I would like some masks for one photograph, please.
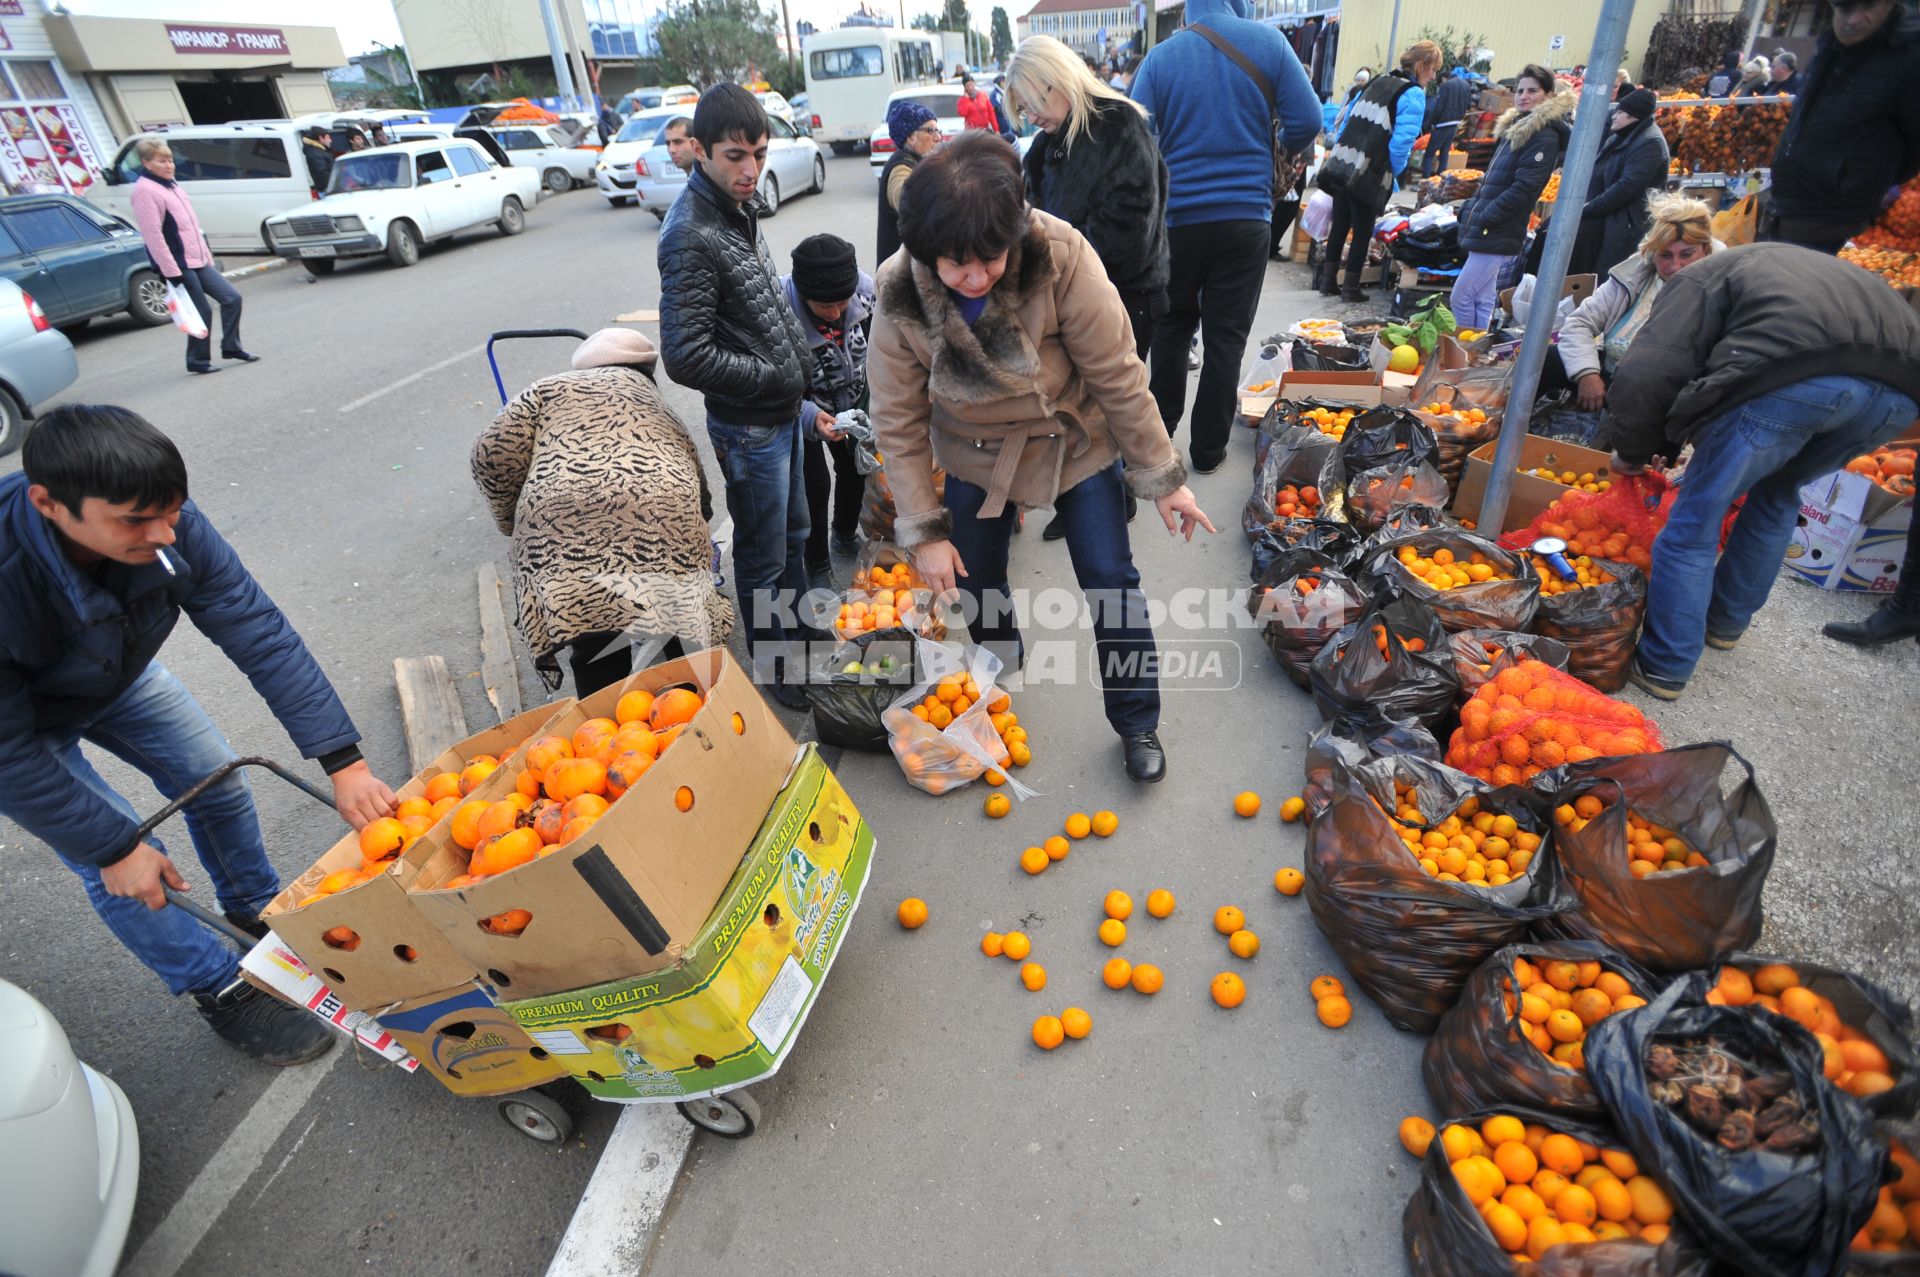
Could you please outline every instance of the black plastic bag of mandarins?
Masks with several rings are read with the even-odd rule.
[[[1333,440],[1317,431],[1294,430],[1267,454],[1242,515],[1243,529],[1250,543],[1257,541],[1265,531],[1279,529],[1291,519],[1339,518],[1339,476]]]
[[[1393,464],[1404,463],[1414,465],[1437,462],[1438,446],[1432,430],[1405,409],[1383,406],[1366,410],[1350,420],[1339,441],[1338,458],[1344,474],[1354,475]]]
[[[1866,1111],[1822,1078],[1822,1046],[1799,1024],[1756,1007],[1713,1006],[1703,1000],[1707,981],[1698,973],[1675,981],[1647,1006],[1608,1017],[1592,1027],[1586,1043],[1587,1068],[1599,1095],[1637,1161],[1669,1189],[1677,1214],[1730,1270],[1756,1277],[1793,1277],[1844,1272],[1851,1240],[1873,1213],[1889,1155]]]
[[[1362,730],[1349,724],[1324,724],[1310,735],[1305,759],[1303,796],[1310,815],[1316,815],[1332,801],[1333,778],[1341,767],[1350,770],[1384,757],[1406,756],[1438,763],[1442,754],[1437,740],[1424,726],[1410,719]]]
[[[1503,670],[1527,660],[1536,660],[1560,670],[1566,669],[1569,653],[1567,646],[1557,640],[1529,633],[1492,629],[1468,629],[1449,634],[1449,645],[1455,661],[1463,698],[1471,696]]]
[[[1458,686],[1439,622],[1425,605],[1410,599],[1396,599],[1372,606],[1363,616],[1333,634],[1308,667],[1308,687],[1324,719],[1363,730],[1382,728],[1398,719],[1415,719],[1434,731],[1451,714]]]
[[[1414,1277],[1511,1277],[1519,1270],[1531,1277],[1709,1277],[1711,1262],[1685,1228],[1663,1221],[1673,1208],[1663,1188],[1642,1172],[1609,1125],[1509,1104],[1477,1111],[1456,1123],[1441,1124],[1421,1160],[1419,1183],[1403,1214],[1403,1242]],[[1570,1169],[1575,1161],[1603,1168],[1621,1190],[1607,1193],[1627,1206],[1624,1221],[1601,1218],[1590,1190],[1575,1194],[1562,1219],[1558,1198],[1547,1204],[1531,1183],[1514,1183],[1496,1193],[1487,1168],[1505,1178],[1493,1158],[1507,1158],[1505,1143],[1489,1144],[1482,1133],[1491,1129],[1497,1138],[1502,1122],[1524,1130],[1522,1163],[1540,1164],[1539,1150],[1551,1149],[1559,1166]],[[1450,1159],[1448,1127],[1471,1129],[1485,1151]],[[1541,1166],[1532,1183],[1552,1174],[1556,1183],[1573,1178]],[[1633,1173],[1623,1182],[1613,1168]],[[1491,1204],[1475,1206],[1476,1195]],[[1470,1170],[1454,1164],[1472,1160]]]
[[[1446,527],[1417,533],[1377,546],[1361,567],[1362,577],[1382,583],[1387,589],[1427,604],[1447,630],[1486,629],[1527,630],[1541,600],[1539,581],[1522,557],[1462,528]]]
[[[1707,974],[1715,983],[1706,998],[1732,1006],[1756,1005],[1791,1018],[1815,1034],[1825,1053],[1824,1076],[1880,1118],[1908,1121],[1920,1113],[1920,1052],[1916,1051],[1915,1022],[1912,1010],[1884,987],[1848,971],[1804,961],[1739,952]]]
[[[1445,480],[1430,462],[1397,461],[1356,474],[1348,473],[1345,492],[1345,511],[1349,520],[1365,531],[1375,531],[1397,512],[1414,507],[1425,507],[1438,512],[1444,511],[1448,498]]]
[[[1556,866],[1580,906],[1546,924],[1546,934],[1608,943],[1652,972],[1682,972],[1707,967],[1755,943],[1763,927],[1762,891],[1774,857],[1779,829],[1749,765],[1728,743],[1706,742],[1656,753],[1602,757],[1563,765],[1535,777],[1533,784],[1552,809]],[[1741,778],[1724,793],[1721,784],[1730,763],[1737,766]]]
[[[1422,531],[1450,526],[1447,514],[1439,508],[1410,502],[1393,508],[1387,517],[1363,540],[1356,535],[1355,543],[1342,560],[1342,566],[1350,575],[1358,573],[1359,567],[1380,545]]]
[[[1322,429],[1304,413],[1316,409],[1336,410],[1351,413],[1353,408],[1321,404],[1311,401],[1279,400],[1270,408],[1256,428],[1253,473],[1257,478],[1274,448],[1297,449],[1317,442],[1330,447],[1338,444],[1338,436]]]
[[[1248,603],[1252,615],[1262,623],[1262,638],[1289,678],[1303,689],[1308,687],[1308,670],[1317,654],[1340,629],[1358,619],[1371,605],[1368,595],[1324,554],[1309,548],[1287,552],[1274,561],[1250,589]]]
[[[907,628],[892,628],[858,636],[815,658],[808,671],[807,686],[816,733],[822,742],[839,747],[883,752],[888,749],[889,733],[881,715],[915,682],[914,633]]]
[[[1584,1069],[1584,1040],[1587,1030],[1605,1016],[1647,1004],[1659,987],[1650,975],[1610,947],[1580,940],[1514,944],[1495,953],[1469,977],[1456,1004],[1445,1013],[1423,1053],[1423,1079],[1441,1114],[1450,1116],[1503,1104],[1519,1104],[1586,1119],[1604,1119],[1605,1111]]]
[[[1305,855],[1305,894],[1317,925],[1362,988],[1396,1028],[1429,1033],[1456,1000],[1469,975],[1493,952],[1520,941],[1535,923],[1572,904],[1549,870],[1542,825],[1520,789],[1497,790],[1441,764],[1409,757],[1384,757],[1356,768],[1335,767],[1331,802],[1310,824]],[[1427,869],[1411,848],[1426,833],[1468,828],[1481,811],[1510,822],[1519,851],[1506,858],[1504,871],[1489,871],[1485,858],[1459,855],[1459,863]]]
[[[1359,540],[1359,532],[1349,524],[1325,518],[1307,519],[1295,518],[1263,531],[1253,545],[1250,579],[1257,582],[1276,558],[1295,549],[1321,550],[1346,571],[1346,560]]]
[[[1571,652],[1565,670],[1601,691],[1612,692],[1624,687],[1646,607],[1647,590],[1645,573],[1628,562],[1582,556],[1569,561],[1577,573],[1573,581],[1564,580],[1543,557],[1522,552],[1541,582],[1541,601],[1532,626],[1535,633],[1562,641]]]

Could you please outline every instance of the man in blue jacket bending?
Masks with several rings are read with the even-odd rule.
[[[142,840],[133,806],[107,785],[79,748],[85,740],[144,772],[170,800],[235,756],[193,695],[154,658],[182,612],[248,676],[305,757],[316,759],[331,778],[337,811],[356,828],[392,811],[395,796],[359,756],[357,732],[331,685],[291,625],[200,511],[189,501],[185,463],[172,441],[135,413],[118,407],[70,405],[46,414],[24,443],[22,471],[0,479],[0,812],[53,848],[82,879],[90,902],[115,935],[177,994],[190,993],[215,1033],[267,1064],[295,1064],[325,1053],[334,1032],[310,1014],[257,991],[239,979],[237,953],[182,911],[165,907],[164,887],[188,886],[157,838]],[[246,782],[236,773],[184,808],[189,835],[230,921],[263,936],[258,914],[280,891]]]
[[[1187,0],[1186,28],[1150,51],[1138,69],[1130,96],[1148,110],[1169,170],[1169,307],[1150,349],[1151,390],[1171,435],[1185,412],[1188,349],[1197,325],[1203,336],[1203,362],[1194,402],[1189,446],[1194,470],[1209,474],[1224,461],[1236,404],[1240,366],[1266,274],[1273,204],[1272,121],[1277,113],[1287,154],[1302,152],[1321,130],[1320,103],[1297,57],[1278,29],[1249,20],[1246,0]],[[1232,47],[1251,68],[1244,67],[1208,37]]]

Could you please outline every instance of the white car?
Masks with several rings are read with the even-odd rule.
[[[690,110],[682,105],[649,109],[631,116],[602,151],[594,170],[594,179],[601,194],[613,207],[628,204],[635,198],[636,162],[654,146],[664,125],[674,118],[690,118]]]
[[[889,96],[887,104],[888,112],[895,101],[910,100],[924,106],[934,114],[940,127],[943,141],[955,139],[966,127],[958,112],[958,103],[962,95],[960,88],[928,86],[898,91]],[[869,168],[877,178],[896,150],[885,123],[883,113],[883,122],[873,130],[869,140]]]
[[[0,456],[20,449],[27,433],[27,424],[39,406],[70,386],[78,377],[77,357],[69,339],[51,324],[39,304],[10,279],[0,278]],[[0,1261],[0,1272],[10,1271]],[[0,1127],[4,1127],[4,1115],[0,1115]],[[0,981],[0,992],[8,987]]]
[[[507,153],[513,166],[532,169],[539,173],[541,182],[550,193],[560,194],[578,185],[592,184],[595,179],[595,167],[601,157],[599,151],[574,146],[569,130],[564,132],[555,126],[525,123],[489,126],[487,130]]]
[[[782,94],[770,90],[753,93],[756,98],[770,117],[779,119],[790,125],[795,125],[796,121],[794,108]]]
[[[804,192],[814,193],[824,190],[827,164],[819,146],[779,118],[769,117],[769,154],[757,188],[769,208],[766,216],[773,217],[785,198]],[[636,178],[635,193],[642,207],[662,218],[686,185],[686,175],[673,165],[663,142],[646,150],[635,162]]]
[[[267,219],[268,242],[278,256],[301,262],[315,277],[331,274],[339,258],[385,255],[397,267],[417,263],[423,244],[446,240],[456,233],[492,225],[503,235],[516,235],[524,229],[526,210],[536,203],[541,190],[540,174],[532,168],[500,168],[473,142],[453,139],[405,143],[338,156],[328,190],[322,199],[297,206]]]

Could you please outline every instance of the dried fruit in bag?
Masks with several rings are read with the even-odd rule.
[[[1610,756],[1651,753],[1663,748],[1658,729],[1637,707],[1615,700],[1570,675],[1532,659],[1507,668],[1482,687],[1460,708],[1460,726],[1449,739],[1448,764],[1495,784],[1520,784],[1563,764]]]
[[[1288,552],[1273,562],[1249,591],[1249,610],[1262,624],[1262,637],[1291,680],[1304,689],[1308,686],[1308,671],[1315,656],[1333,635],[1364,613],[1370,605],[1366,593],[1325,555],[1309,549]]]
[[[1540,602],[1538,584],[1520,557],[1470,532],[1444,526],[1383,544],[1372,551],[1361,571],[1368,577],[1384,582],[1391,591],[1415,598],[1431,607],[1443,626],[1451,630],[1484,629],[1526,630]]]

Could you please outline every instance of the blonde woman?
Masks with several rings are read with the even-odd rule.
[[[1606,282],[1575,311],[1561,328],[1557,349],[1568,383],[1575,389],[1580,408],[1595,412],[1606,404],[1606,386],[1641,326],[1646,322],[1663,287],[1681,269],[1711,254],[1719,246],[1711,234],[1711,210],[1701,201],[1661,191],[1647,201],[1648,229],[1637,254],[1613,267]]]
[[[1085,236],[1118,292],[1130,322],[1136,355],[1144,361],[1160,318],[1166,313],[1169,260],[1166,219],[1169,172],[1146,122],[1144,109],[1098,79],[1066,44],[1050,36],[1034,36],[1019,44],[1007,67],[1007,105],[1039,129],[1024,160],[1024,184],[1030,205],[1063,220]],[[1057,514],[1042,535],[1056,541],[1066,535],[1063,521]],[[1128,494],[1126,516],[1133,519],[1137,501]]]

